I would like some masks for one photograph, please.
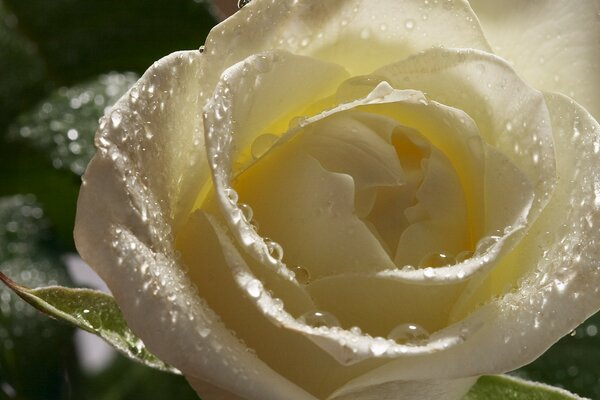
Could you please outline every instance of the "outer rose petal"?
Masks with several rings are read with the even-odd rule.
[[[97,138],[98,152],[86,171],[78,203],[75,238],[79,253],[99,274],[114,294],[129,324],[151,351],[189,376],[201,378],[245,398],[278,400],[282,399],[315,400],[312,396],[280,376],[254,355],[223,325],[219,318],[196,294],[188,278],[177,261],[171,234],[187,217],[198,189],[207,178],[208,168],[204,153],[200,112],[202,105],[199,93],[204,58],[195,51],[176,53],[158,61],[114,107],[109,118],[103,122]]]
[[[378,68],[433,46],[456,47],[490,50],[474,14],[465,0],[447,0],[424,5],[422,0],[358,0],[354,1],[342,0],[312,1],[302,0],[255,0],[212,30],[206,41],[206,50],[211,71],[210,80],[215,81],[226,68],[252,55],[266,50],[281,49],[302,55],[308,55],[339,64],[354,75],[369,73]]]
[[[490,42],[495,53],[510,61],[518,73],[533,86],[541,90],[563,93],[573,98],[585,107],[596,119],[600,118],[600,5],[597,0],[469,0],[477,15],[487,38]]]

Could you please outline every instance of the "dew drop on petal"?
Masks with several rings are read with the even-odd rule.
[[[389,332],[388,338],[393,340],[400,344],[418,344],[424,342],[428,340],[430,336],[429,332],[421,326],[415,323],[405,323],[397,326]]]
[[[243,203],[239,203],[238,206],[242,213],[246,221],[250,222],[251,220],[252,222],[253,214],[253,210],[250,205]]]
[[[415,21],[412,19],[407,19],[404,24],[404,25],[407,30],[410,30],[414,29],[415,25]]]
[[[457,263],[460,263],[472,258],[474,253],[471,251],[460,251],[455,258]]]
[[[281,261],[283,257],[283,248],[278,243],[273,241],[269,239],[265,239],[265,244],[267,245],[267,249],[269,253],[269,255],[278,261]]]
[[[261,295],[263,291],[263,286],[261,282],[255,279],[251,280],[246,286],[246,290],[249,296],[253,298],[259,298]]]
[[[291,268],[292,272],[294,272],[295,276],[297,282],[301,284],[307,284],[310,280],[310,274],[308,270],[302,266],[296,265]]]
[[[237,203],[239,199],[238,193],[233,189],[231,188],[226,188],[224,191],[225,194],[229,200],[232,204],[237,204]]]
[[[251,146],[251,153],[253,158],[257,159],[263,156],[273,145],[278,139],[278,136],[271,134],[264,134],[257,137],[253,142]]]
[[[479,240],[476,246],[476,250],[475,253],[480,255],[486,252],[497,243],[500,238],[501,237],[495,236],[486,236]]]
[[[310,311],[302,315],[298,320],[300,322],[313,327],[339,327],[340,324],[337,318],[332,314],[326,311],[314,310],[316,311]]]
[[[372,343],[370,344],[369,348],[373,355],[378,356],[382,355],[383,354],[387,351],[390,346],[389,342],[383,338],[379,337],[375,338],[374,338]]]
[[[238,0],[237,5],[239,10],[245,6],[250,3],[251,0]]]
[[[419,264],[420,267],[439,267],[447,265],[454,264],[455,260],[453,256],[449,254],[443,253],[430,253],[422,258]]]
[[[121,111],[117,109],[112,112],[110,116],[111,122],[113,127],[116,128],[120,125],[122,120],[122,116]]]

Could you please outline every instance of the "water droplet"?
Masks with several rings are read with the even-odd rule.
[[[255,279],[252,279],[246,286],[246,290],[248,294],[249,295],[253,298],[259,298],[261,295],[263,291],[263,286],[261,282]]]
[[[457,263],[460,263],[472,258],[473,254],[473,252],[471,251],[461,251],[455,258]]]
[[[226,188],[225,190],[224,188],[224,193],[231,203],[232,204],[237,204],[237,203],[239,199],[238,193],[233,189],[231,188]]]
[[[297,282],[301,284],[307,284],[310,280],[310,274],[308,270],[301,266],[297,265],[292,267],[292,271],[294,272]]]
[[[475,254],[481,254],[485,253],[497,243],[500,238],[499,236],[486,236],[479,240],[476,246]]]
[[[267,245],[267,249],[269,253],[269,255],[278,261],[281,261],[283,257],[283,248],[278,243],[273,241],[269,239],[265,239],[265,244]]]
[[[332,314],[326,311],[309,311],[301,316],[299,319],[300,322],[313,327],[336,327],[340,326],[338,319]]]
[[[110,116],[111,122],[113,127],[116,128],[120,125],[122,120],[122,116],[121,111],[117,109],[112,112]]]
[[[407,19],[404,24],[404,25],[407,30],[410,30],[414,29],[415,25],[415,21],[412,19]]]
[[[340,102],[349,102],[366,96],[380,83],[385,79],[382,77],[371,75],[365,75],[363,76],[357,76],[344,81],[339,87],[336,93],[336,99]]]
[[[362,335],[362,331],[360,327],[356,326],[354,326],[350,328],[350,332],[354,334],[355,335]]]
[[[379,356],[385,353],[390,346],[389,342],[383,338],[379,337],[373,339],[373,342],[369,345],[370,350],[375,356]]]
[[[405,323],[397,326],[389,332],[388,338],[393,340],[400,344],[419,344],[428,340],[430,335],[428,331],[421,326],[415,323]]]
[[[507,121],[505,125],[506,130],[509,132],[511,132],[513,128],[513,126],[512,122],[508,121]]]
[[[253,212],[252,208],[248,205],[243,203],[239,203],[238,206],[242,213],[246,221],[248,222],[252,221],[253,216]]]
[[[419,264],[420,267],[439,267],[447,265],[454,264],[455,260],[453,256],[449,254],[443,253],[430,253],[422,258]]]
[[[257,159],[263,156],[273,145],[278,140],[278,136],[271,134],[264,134],[257,137],[253,142],[251,146],[251,153],[253,158]]]
[[[238,0],[237,7],[238,5],[238,9],[240,9],[244,7],[245,6],[250,3],[251,0]]]
[[[201,45],[198,50],[199,50],[200,53],[204,53],[205,49],[205,46],[203,45]]]

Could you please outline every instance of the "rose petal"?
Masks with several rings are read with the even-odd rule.
[[[273,49],[284,49],[295,54],[309,55],[341,65],[354,75],[369,73],[375,69],[434,46],[475,48],[485,50],[490,50],[475,16],[466,1],[452,0],[443,2],[430,2],[424,6],[422,0],[397,1],[393,0],[365,0],[350,2],[343,0],[331,0],[318,2],[302,0],[255,0],[212,30],[206,41],[206,50],[211,68],[211,80],[216,81],[224,69],[254,54]]]
[[[479,304],[479,300],[487,301],[498,292],[500,296],[468,315],[474,308],[464,308],[455,314],[455,320],[459,320],[466,339],[462,345],[428,356],[396,360],[357,379],[349,384],[349,388],[388,382],[399,379],[456,378],[463,376],[498,373],[514,369],[531,362],[565,334],[576,327],[600,307],[600,254],[597,244],[600,239],[600,231],[596,228],[600,221],[600,171],[597,166],[600,150],[600,126],[590,114],[564,96],[547,93],[546,100],[550,110],[555,142],[561,153],[557,160],[558,184],[554,196],[525,238],[498,267],[481,288],[483,296],[472,298],[471,306]],[[513,291],[506,292],[508,281],[519,286]],[[519,351],[503,352],[497,350],[506,346]]]
[[[570,96],[588,109],[595,118],[600,118],[600,19],[600,4],[595,0],[542,0],[530,1],[512,0],[499,2],[495,0],[470,0],[471,5],[477,14],[486,36],[490,42],[495,53],[510,61],[514,68],[525,80],[538,89],[553,92],[559,92]]]
[[[438,352],[456,345],[462,341],[457,328],[448,330],[442,335],[434,335],[430,341],[421,346],[403,345],[380,338],[375,338],[337,327],[313,327],[295,319],[298,315],[291,315],[285,304],[271,295],[269,288],[258,281],[242,255],[215,218],[198,211],[190,220],[190,229],[205,232],[201,235],[206,239],[202,247],[186,246],[182,255],[191,268],[201,268],[205,273],[196,281],[201,294],[222,319],[224,323],[246,341],[259,357],[286,377],[318,397],[323,397],[347,380],[386,362],[391,358],[413,355]],[[287,350],[283,352],[272,351],[274,347]],[[223,290],[229,294],[225,300],[222,295]],[[186,235],[191,242],[195,236]],[[312,373],[306,374],[307,368]]]
[[[199,89],[203,59],[197,51],[172,54],[157,62],[113,109],[105,119],[97,136],[98,153],[89,165],[79,197],[75,234],[77,247],[83,259],[88,261],[105,281],[116,298],[131,328],[157,356],[192,376],[199,376],[244,398],[267,399],[296,398],[300,400],[310,400],[306,393],[270,369],[229,332],[210,308],[197,297],[174,252],[171,233],[185,220],[201,183],[207,178],[208,168],[203,153],[197,148],[203,144],[200,110]]]
[[[423,285],[419,282],[401,282],[385,276],[359,274],[347,274],[340,276],[336,276],[320,279],[307,285],[307,289],[319,308],[333,313],[345,327],[358,326],[365,332],[375,336],[387,337],[393,329],[402,324],[418,324],[431,333],[438,331],[448,325],[449,316],[453,306],[460,296],[465,283],[461,282],[441,286],[435,285]]]
[[[503,60],[491,54],[473,50],[441,49],[433,49],[401,62],[383,68],[375,73],[386,77],[393,86],[399,89],[407,87],[427,93],[429,98],[444,104],[464,111],[477,125],[484,141],[501,152],[524,173],[528,180],[534,185],[535,201],[529,215],[533,219],[537,216],[551,195],[554,182],[555,165],[552,135],[548,113],[542,94],[524,83]]]
[[[260,233],[271,238],[283,246],[284,253],[283,258],[287,265],[300,265],[308,270],[313,279],[346,271],[367,271],[375,267],[390,268],[394,265],[378,241],[354,212],[355,185],[349,175],[331,172],[323,168],[305,147],[313,143],[312,139],[289,141],[276,148],[237,178],[235,187],[242,200],[252,205],[260,228]]]
[[[384,383],[379,385],[355,386],[351,383],[337,391],[331,396],[330,400],[383,400],[387,399],[402,400],[458,400],[463,398],[470,388],[475,382],[477,378],[467,378],[448,381],[433,381],[409,382],[397,381]],[[391,393],[394,397],[389,397]]]

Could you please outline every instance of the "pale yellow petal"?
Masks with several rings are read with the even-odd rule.
[[[341,65],[354,75],[369,73],[375,69],[434,46],[474,48],[485,50],[490,50],[475,16],[466,1],[454,0],[424,4],[422,0],[409,0],[400,2],[395,0],[361,0],[357,1],[337,0],[320,1],[296,0],[255,0],[210,31],[206,43],[206,52],[211,64],[212,80],[216,80],[226,68],[254,54],[273,49],[284,49],[295,54],[308,55]]]
[[[519,75],[536,88],[545,91],[562,93],[571,97],[588,109],[596,119],[600,118],[600,39],[600,3],[596,0],[531,0],[527,1],[517,0],[470,0],[471,5],[475,11],[494,52],[509,61]]]

